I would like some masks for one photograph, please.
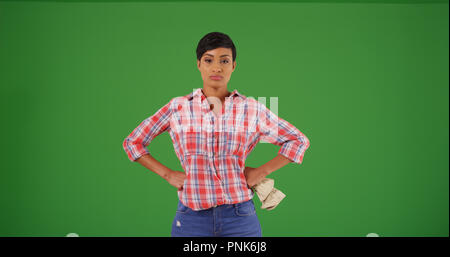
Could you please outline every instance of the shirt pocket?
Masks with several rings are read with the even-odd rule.
[[[247,133],[244,131],[244,127],[240,125],[235,125],[234,127],[230,127],[221,133],[220,134],[220,138],[219,143],[221,144],[220,149],[220,153],[224,155],[236,155],[241,156],[243,155],[246,144]]]
[[[183,139],[183,145],[184,151],[186,155],[195,155],[199,154],[203,155],[207,154],[207,145],[206,133],[201,131],[184,131],[183,133],[182,131]]]

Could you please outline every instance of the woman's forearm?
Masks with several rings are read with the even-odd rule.
[[[278,154],[278,155],[263,165],[257,168],[258,169],[266,175],[268,175],[274,171],[275,171],[281,168],[291,162],[293,162],[291,160],[282,155]]]
[[[158,161],[154,157],[149,154],[145,154],[138,158],[136,161],[149,170],[157,174],[166,180],[167,180],[169,175],[172,170]],[[266,176],[273,172],[281,168],[286,165],[292,161],[282,155],[278,154],[278,155],[261,166],[260,165],[257,169],[264,173]]]
[[[169,175],[172,170],[166,166],[161,163],[149,154],[145,154],[138,158],[136,161],[151,171],[157,174],[166,180],[168,180]]]

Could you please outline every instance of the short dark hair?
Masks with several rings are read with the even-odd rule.
[[[219,32],[210,32],[201,38],[196,49],[197,59],[200,60],[204,53],[207,51],[222,47],[227,48],[231,48],[232,52],[232,56],[233,62],[235,61],[236,57],[236,50],[235,46],[233,42],[229,36],[223,33]]]

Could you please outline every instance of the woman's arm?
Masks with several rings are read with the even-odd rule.
[[[278,155],[263,165],[257,168],[245,167],[244,174],[247,180],[247,184],[252,187],[260,182],[266,176],[291,162],[298,164],[302,164],[304,153],[310,147],[309,139],[300,131],[294,126],[271,111],[262,103],[256,102],[257,106],[257,118],[258,116],[257,129],[260,134],[260,139],[272,144],[281,146],[278,152]]]
[[[185,178],[186,177],[184,172],[176,171],[169,168],[161,163],[152,156],[149,154],[145,154],[135,160],[136,161],[149,170],[157,174],[163,178],[167,181],[173,186],[177,188],[179,190],[181,190],[183,186]]]
[[[135,128],[131,134],[124,139],[123,143],[123,147],[130,161],[139,163],[151,171],[157,174],[169,182],[173,186],[180,190],[182,188],[186,173],[172,170],[161,163],[151,156],[149,150],[146,148],[154,138],[164,132],[169,130],[170,126],[170,119],[172,112],[171,103],[173,102],[174,98],[161,108],[154,114],[143,121]]]
[[[246,176],[247,184],[251,187],[252,187],[257,184],[268,175],[273,172],[281,168],[291,162],[293,161],[280,154],[277,155],[277,156],[263,165],[256,168],[246,167],[245,166],[244,175]]]

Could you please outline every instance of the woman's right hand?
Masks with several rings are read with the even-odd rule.
[[[179,190],[182,190],[183,188],[184,181],[186,177],[185,173],[180,171],[172,170],[171,170],[168,175],[167,180],[169,183],[170,184],[175,187]]]

